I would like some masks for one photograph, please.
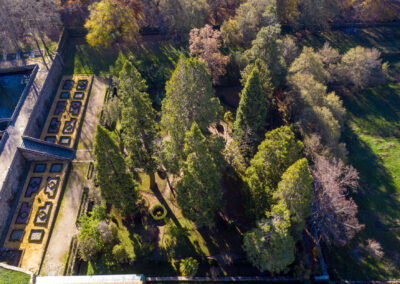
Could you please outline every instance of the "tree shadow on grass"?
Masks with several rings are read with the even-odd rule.
[[[327,260],[329,271],[332,277],[336,279],[369,280],[391,279],[400,277],[399,256],[400,249],[399,230],[399,224],[395,221],[400,215],[400,203],[398,200],[398,190],[394,184],[393,178],[383,165],[380,159],[372,150],[367,143],[363,141],[348,127],[346,127],[345,134],[345,141],[347,144],[349,152],[349,163],[353,165],[359,172],[360,178],[360,188],[357,193],[351,194],[358,206],[360,223],[365,224],[365,228],[352,240],[350,244],[342,248],[332,247],[327,249],[325,253]],[[367,239],[373,239],[379,242],[382,246],[385,255],[381,260],[374,259],[363,251],[360,246],[365,245]]]
[[[168,213],[167,215],[178,229],[179,231],[184,232],[178,236],[182,239],[177,241],[182,242],[177,249],[178,257],[187,256],[191,256],[199,258],[204,260],[205,257],[198,245],[196,246],[191,242],[189,238],[189,234],[187,233],[187,229],[183,227],[166,201],[164,197],[160,191],[157,184],[155,187],[151,189],[156,197],[162,205],[166,208]]]
[[[378,135],[382,137],[400,137],[400,85],[392,84],[385,84],[376,87],[367,89],[357,94],[353,94],[346,90],[342,91],[346,94],[342,96],[346,108],[351,115],[351,118],[362,128],[362,132],[372,135]]]
[[[91,74],[100,75],[109,71],[109,66],[113,65],[118,56],[118,49],[108,49],[96,48],[89,45],[86,41],[84,37],[70,38],[63,54],[64,64],[63,75],[82,74]]]

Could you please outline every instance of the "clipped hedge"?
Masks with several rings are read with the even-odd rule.
[[[167,209],[162,204],[158,204],[154,206],[153,206],[150,211],[150,214],[155,221],[163,220],[166,217],[167,213]],[[159,216],[155,214],[156,211],[161,209],[164,212]]]

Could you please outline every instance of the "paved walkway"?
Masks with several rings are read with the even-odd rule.
[[[78,231],[75,224],[80,204],[84,186],[90,186],[90,181],[87,181],[86,174],[88,167],[88,162],[93,159],[91,152],[95,129],[100,114],[104,99],[105,91],[107,86],[101,78],[95,77],[84,120],[79,143],[79,147],[83,150],[89,151],[77,151],[76,159],[72,163],[72,168],[70,176],[58,216],[43,263],[40,274],[52,276],[63,275],[66,260],[71,239]]]

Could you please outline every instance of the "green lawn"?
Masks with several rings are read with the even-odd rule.
[[[360,188],[358,192],[353,194],[354,199],[358,205],[360,222],[365,224],[365,229],[354,239],[350,245],[343,248],[336,248],[326,251],[327,262],[332,276],[337,279],[350,279],[355,280],[366,279],[400,279],[400,142],[400,84],[389,84],[368,89],[358,94],[348,94],[343,96],[344,104],[348,111],[349,117],[349,122],[344,135],[349,153],[349,162],[356,167],[360,174]],[[367,239],[374,239],[381,244],[385,254],[383,258],[379,260],[374,259],[363,251],[361,247]]]
[[[77,39],[75,38],[68,41],[63,55],[64,61],[64,69],[63,71],[64,75],[81,74],[94,74],[98,75],[109,71],[109,66],[113,64],[118,56],[118,52],[114,49],[106,51],[96,48],[90,46],[86,43],[84,39]]]
[[[28,284],[30,279],[30,275],[23,273],[10,270],[6,269],[0,267],[0,283],[3,284]]]
[[[356,29],[354,33],[349,30],[336,30],[319,33],[313,35],[305,38],[301,41],[301,45],[310,46],[317,48],[321,47],[327,40],[333,47],[338,48],[341,52],[345,52],[349,49],[359,45],[366,47],[377,47],[383,54],[387,53],[400,52],[400,26],[396,26],[394,27],[376,27],[372,28]]]
[[[160,42],[148,43],[138,48],[124,51],[134,62],[135,65],[146,80],[151,90],[155,90],[164,89],[165,82],[169,79],[175,67],[176,62],[181,54],[186,54],[185,50],[178,49],[167,41],[158,41]],[[120,51],[116,48],[108,50],[92,47],[86,43],[85,39],[83,38],[73,38],[68,41],[63,55],[65,64],[63,71],[64,75],[77,74],[95,74],[97,75],[109,73],[109,67],[114,64]]]
[[[345,128],[343,137],[349,152],[349,163],[356,167],[360,175],[360,189],[352,195],[358,206],[360,222],[366,226],[347,247],[339,248],[330,248],[325,247],[324,251],[331,277],[335,279],[367,280],[376,279],[400,279],[400,127],[400,84],[388,84],[365,90],[360,93],[347,92],[341,96],[348,113],[348,123]],[[354,35],[343,30],[327,31],[307,37],[301,41],[301,45],[312,46],[317,49],[327,41],[342,53],[358,45],[377,48],[383,53],[393,53],[400,52],[400,26],[395,27],[385,27],[358,29]],[[374,239],[380,243],[384,251],[384,257],[378,260],[374,259],[365,252],[362,247],[368,239]],[[400,56],[389,56],[385,58],[397,73],[395,78],[399,78]]]

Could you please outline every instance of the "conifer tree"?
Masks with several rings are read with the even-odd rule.
[[[135,89],[136,90],[144,93],[147,89],[146,81],[142,77],[140,73],[136,68],[130,61],[125,59],[121,70],[118,77],[118,94],[123,104],[128,104],[129,97],[133,95]]]
[[[243,248],[247,254],[249,261],[262,272],[267,271],[274,273],[280,272],[286,269],[295,259],[294,254],[295,242],[289,232],[290,226],[290,215],[289,211],[284,204],[278,204],[273,207],[271,212],[267,214],[267,218],[261,220],[255,229],[245,234]]]
[[[215,213],[220,206],[222,195],[220,183],[221,174],[217,169],[216,163],[207,146],[206,138],[202,133],[198,125],[194,122],[190,130],[186,133],[185,138],[184,152],[187,157],[183,169],[184,174],[182,180],[178,183],[177,190],[177,199],[178,203],[181,208],[184,215],[198,226],[213,226]]]
[[[305,225],[305,220],[311,213],[311,204],[314,193],[313,186],[313,179],[309,168],[307,159],[304,158],[299,160],[289,167],[282,176],[281,181],[279,182],[275,197],[281,202],[285,203],[290,212],[293,236],[300,238]]]
[[[273,93],[274,89],[273,85],[271,81],[271,75],[269,70],[268,67],[264,61],[260,59],[256,59],[254,63],[251,63],[247,65],[241,73],[241,78],[242,76],[241,82],[243,86],[244,87],[250,75],[254,68],[257,68],[259,72],[259,75],[263,90],[265,98],[266,98],[267,102],[271,100],[273,97]]]
[[[301,152],[303,148],[303,144],[299,141],[297,141],[294,134],[288,126],[284,126],[267,133],[264,140],[258,148],[258,152],[251,161],[249,166],[246,171],[245,178],[253,197],[253,208],[256,219],[262,218],[272,202],[273,193],[275,192],[282,175],[288,167],[301,158]]]
[[[238,144],[242,154],[246,159],[250,159],[254,154],[258,145],[261,140],[267,125],[266,121],[268,108],[260,80],[258,68],[254,68],[248,78],[242,93],[233,128],[234,132],[234,138]]]
[[[142,90],[146,90],[146,85],[140,74],[128,60],[124,65],[120,75],[120,83],[123,87],[121,88],[120,95],[123,99],[122,104],[121,122],[123,130],[122,138],[125,144],[125,147],[128,152],[128,164],[130,168],[144,168],[145,172],[150,176],[150,187],[153,188],[155,184],[155,172],[158,162],[156,157],[157,149],[156,139],[158,136],[158,125],[155,120],[156,116],[156,112],[152,106],[152,103],[147,93]]]
[[[207,71],[204,63],[195,58],[190,58],[186,59],[181,57],[171,78],[166,85],[166,97],[163,101],[162,108],[162,114],[161,124],[163,128],[169,136],[169,140],[165,141],[164,162],[170,172],[174,173],[178,173],[182,162],[185,158],[182,151],[184,144],[185,133],[189,130],[193,122],[196,122],[204,133],[210,125],[217,122],[222,113],[222,109],[217,98],[214,95],[214,91],[212,87],[211,78]]]
[[[95,164],[96,170],[96,179],[100,187],[102,197],[116,208],[122,211],[123,214],[135,214],[137,209],[136,204],[139,198],[138,185],[133,179],[131,175],[126,172],[126,165],[118,146],[107,130],[98,125],[97,125],[96,129],[94,147],[94,153],[96,160]]]

